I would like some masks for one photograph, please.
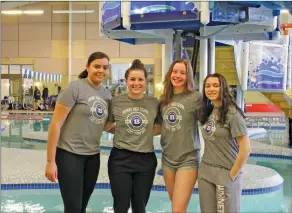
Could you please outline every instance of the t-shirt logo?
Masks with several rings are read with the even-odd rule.
[[[145,133],[146,132],[146,128],[148,123],[147,116],[149,116],[149,113],[146,109],[138,107],[134,107],[132,108],[128,108],[124,110],[123,110],[122,114],[126,115],[125,123],[127,126],[127,132],[134,135],[141,135]]]
[[[96,108],[96,112],[98,116],[102,116],[104,112],[103,108],[101,107],[103,106],[98,105]]]
[[[184,111],[184,107],[182,104],[175,102],[174,102],[169,105],[169,106],[165,108],[163,118],[165,122],[164,123],[165,128],[171,131],[176,131],[180,129],[181,129],[180,122],[181,124],[182,118],[182,112]]]
[[[212,129],[212,123],[207,123],[206,130],[205,128],[206,133],[209,133]]]
[[[172,123],[174,123],[175,122],[177,117],[175,112],[172,111],[168,113],[168,121]]]
[[[132,120],[132,124],[134,127],[138,127],[141,126],[142,122],[142,118],[138,115],[137,116],[133,116]]]
[[[88,99],[88,103],[92,105],[91,106],[90,110],[92,114],[89,118],[93,123],[100,124],[104,124],[106,119],[107,119],[108,113],[108,106],[107,102],[106,102],[101,98],[97,96],[93,96]]]
[[[209,139],[213,139],[213,137],[212,137],[214,133],[216,130],[216,126],[215,119],[213,115],[211,115],[208,121],[202,126],[201,125],[202,133],[205,137]]]

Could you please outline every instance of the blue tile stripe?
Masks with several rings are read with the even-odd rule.
[[[254,157],[267,158],[272,158],[283,159],[292,160],[292,156],[283,155],[275,154],[270,154],[256,153],[252,153],[251,152],[250,157]]]
[[[59,189],[59,184],[57,183],[29,183],[25,184],[1,184],[1,190],[24,190],[49,189]],[[275,186],[263,188],[249,189],[243,189],[242,191],[242,195],[250,195],[265,194],[277,191],[282,189],[283,187],[283,183],[280,184]],[[98,183],[95,185],[95,189],[110,189],[111,187],[109,183]],[[153,185],[152,190],[153,191],[157,191],[166,192],[167,190],[165,186],[161,185]],[[198,188],[194,188],[193,190],[193,194],[197,194],[199,193]]]
[[[268,158],[272,158],[283,159],[292,160],[292,156],[283,155],[275,154],[271,154],[255,153],[251,153],[250,157],[255,157]],[[42,143],[47,143],[47,141],[46,140],[38,139],[26,138],[22,138],[25,140],[33,142]],[[113,148],[110,146],[101,146],[99,147],[103,150],[110,150]],[[155,149],[154,152],[157,153],[161,153],[162,151],[163,150]]]
[[[37,139],[23,137],[23,140],[28,141],[39,143],[47,143],[47,140]]]

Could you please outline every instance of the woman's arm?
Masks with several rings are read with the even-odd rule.
[[[104,126],[104,127],[103,131],[107,131],[106,132],[114,134],[116,126],[116,123],[115,122],[107,121]]]
[[[55,160],[57,143],[59,138],[61,128],[67,116],[71,109],[72,108],[65,105],[57,103],[55,107],[54,113],[51,122],[48,133],[47,146],[47,161],[45,175],[50,181],[54,182],[58,179],[58,175],[57,168]]]
[[[49,128],[48,132],[47,147],[47,163],[55,163],[56,148],[60,133],[60,130],[65,120],[71,109],[71,107],[58,103],[57,102],[55,108],[54,112]]]
[[[244,165],[247,161],[251,152],[250,143],[248,135],[244,135],[246,136],[240,136],[236,137],[236,139],[239,145],[239,152],[236,159],[234,164],[230,172],[230,175],[233,180],[237,177],[240,171]]]
[[[160,124],[156,124],[153,126],[154,136],[160,135],[161,133],[161,125]]]

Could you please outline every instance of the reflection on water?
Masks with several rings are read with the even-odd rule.
[[[35,149],[46,149],[46,145],[45,143],[47,139],[49,126],[50,125],[51,117],[45,117],[41,120],[1,120],[1,146],[4,147],[14,148]],[[103,131],[101,138],[102,144],[100,145],[107,146],[112,146],[113,135]],[[155,135],[154,140],[155,148],[160,147],[160,137]]]
[[[34,148],[30,146],[25,144],[25,139],[24,141],[25,136],[30,135],[37,135],[42,138],[46,139],[51,118],[49,117],[43,117],[42,119],[38,120],[1,120],[1,146],[4,147],[23,148],[27,148],[29,149]]]
[[[36,204],[32,201],[18,201],[13,199],[13,198],[10,200],[5,200],[1,205],[1,212],[38,212],[38,213],[45,212],[45,209],[42,204]]]
[[[283,192],[284,196],[291,197],[292,195],[292,161],[290,160],[286,160],[270,158],[255,158],[253,157],[248,160],[249,165],[250,164],[257,165],[270,168],[274,170],[280,174],[284,179],[284,181]]]

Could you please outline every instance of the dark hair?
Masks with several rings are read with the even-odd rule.
[[[218,78],[220,85],[220,95],[221,105],[219,109],[220,114],[219,121],[222,125],[226,122],[227,118],[227,114],[231,106],[233,106],[239,111],[241,115],[245,118],[244,114],[240,108],[237,105],[234,98],[231,93],[229,89],[229,87],[226,80],[223,75],[216,73],[212,74],[210,74],[205,78],[203,86],[203,95],[202,104],[200,112],[200,120],[201,124],[205,124],[211,114],[214,107],[211,101],[206,97],[205,90],[205,86],[207,79],[211,77],[215,77]]]
[[[135,59],[132,63],[131,67],[127,69],[126,73],[125,74],[125,78],[127,81],[130,71],[135,70],[140,70],[144,72],[145,79],[147,79],[148,74],[147,73],[146,68],[145,70],[144,65],[139,59]]]
[[[87,63],[88,67],[92,62],[93,61],[97,59],[101,59],[105,58],[109,61],[110,60],[108,56],[109,55],[104,54],[106,53],[100,52],[95,52],[91,54],[88,59]],[[86,78],[87,78],[88,74],[87,69],[86,69],[80,73],[78,77],[79,79]]]
[[[193,71],[191,65],[189,61],[184,59],[178,59],[171,64],[167,73],[166,74],[164,82],[164,90],[162,95],[160,99],[161,104],[165,106],[166,105],[168,105],[171,101],[173,97],[174,93],[174,89],[172,84],[171,81],[171,75],[174,67],[177,63],[181,63],[185,65],[186,67],[186,74],[187,78],[184,90],[184,93],[190,93],[194,91],[195,83],[194,84]]]

